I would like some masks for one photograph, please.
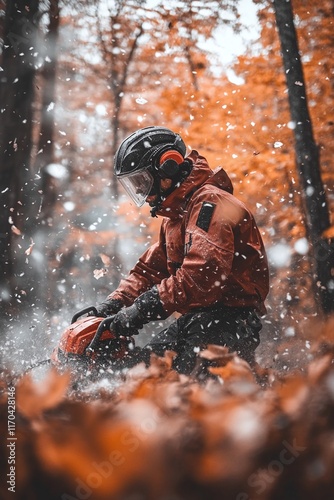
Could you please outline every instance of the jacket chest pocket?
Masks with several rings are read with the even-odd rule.
[[[167,261],[168,271],[174,275],[178,269],[182,266],[185,254],[185,220],[180,221],[170,221],[166,229],[165,235],[166,247]]]
[[[184,247],[183,243],[180,242],[180,244],[173,242],[167,242],[167,263],[169,270],[170,274],[175,274],[176,270],[181,267],[184,257]]]
[[[184,257],[184,239],[182,227],[178,223],[175,227],[170,227],[173,225],[170,225],[166,234],[166,243],[167,263],[169,272],[174,275],[177,269],[181,267]]]

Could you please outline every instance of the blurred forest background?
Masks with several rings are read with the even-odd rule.
[[[271,272],[271,291],[267,302],[268,314],[264,321],[262,358],[266,363],[281,345],[283,354],[287,342],[291,342],[303,359],[316,332],[308,327],[310,318],[327,316],[334,308],[333,231],[330,217],[334,204],[334,158],[333,25],[334,9],[332,0],[293,0],[294,23],[289,25],[280,9],[284,2],[231,0],[212,1],[186,0],[173,2],[105,0],[1,0],[0,5],[0,102],[1,116],[0,131],[1,257],[0,290],[2,354],[5,358],[10,354],[21,362],[48,357],[50,350],[75,311],[103,299],[127,273],[144,249],[155,240],[160,220],[150,218],[148,210],[135,208],[117,185],[112,174],[113,155],[118,144],[128,134],[141,127],[161,124],[181,134],[190,150],[197,149],[208,159],[211,167],[224,166],[233,181],[236,195],[246,203],[254,213],[267,247]],[[284,42],[293,43],[294,27],[297,33],[300,61],[289,48],[281,51]],[[231,58],[237,38],[245,41],[239,56]],[[278,32],[277,25],[281,20],[291,33]],[[255,15],[255,26],[247,24],[249,11]],[[144,334],[149,335],[163,324],[156,324]],[[298,99],[304,106],[299,114]],[[281,367],[290,365],[285,359]]]
[[[32,0],[0,0],[0,367],[0,467],[4,481],[0,483],[0,497],[27,500],[64,500],[90,498],[97,500],[252,500],[327,500],[334,489],[334,318],[334,268],[333,229],[334,183],[333,0]],[[103,300],[156,237],[161,220],[151,218],[146,208],[136,209],[115,182],[112,172],[114,150],[124,137],[140,127],[162,124],[180,133],[188,146],[206,155],[212,168],[222,165],[232,178],[236,193],[253,211],[266,244],[270,263],[271,285],[261,344],[257,351],[258,366],[254,371],[234,354],[213,345],[199,355],[211,362],[212,379],[203,384],[172,370],[172,353],[162,358],[152,357],[149,368],[139,365],[118,379],[110,377],[74,391],[69,374],[50,371],[38,382],[27,375],[16,380],[13,374],[48,356],[76,310]],[[164,326],[156,323],[146,329],[139,342]]]

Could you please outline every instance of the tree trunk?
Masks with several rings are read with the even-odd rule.
[[[0,287],[2,296],[0,300],[2,305],[10,299],[15,285],[13,281],[15,256],[11,248],[12,244],[13,229],[17,226],[23,228],[25,211],[29,202],[29,188],[31,184],[30,167],[30,157],[32,142],[32,104],[34,99],[35,55],[35,46],[38,23],[38,10],[39,0],[21,0],[11,1],[6,1],[4,40],[2,59],[2,69],[0,85],[0,107],[1,111],[0,132],[0,192],[1,200],[0,223],[1,230],[0,245]]]
[[[60,12],[59,5],[59,0],[51,0],[50,5],[49,20],[45,42],[45,52],[47,56],[44,62],[44,66],[42,71],[43,85],[41,109],[41,118],[39,138],[39,142],[37,148],[38,152],[35,163],[35,172],[41,176],[41,191],[43,197],[41,219],[44,220],[51,216],[56,199],[56,195],[53,184],[50,180],[50,175],[44,170],[48,165],[54,161],[54,108],[56,99],[55,95],[56,81],[57,55],[57,45],[59,33]],[[31,220],[34,220],[39,214],[32,214]]]
[[[302,65],[299,52],[297,36],[294,24],[291,0],[273,0],[287,84],[291,118],[294,125],[296,160],[297,168],[303,191],[303,201],[305,213],[306,229],[312,250],[315,292],[317,304],[324,313],[328,313],[334,310],[334,278],[331,273],[334,265],[334,248],[332,243],[323,237],[324,231],[330,227],[329,211],[320,172],[319,150],[314,138],[312,124],[308,108],[305,84]]]

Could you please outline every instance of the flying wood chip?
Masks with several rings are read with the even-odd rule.
[[[101,278],[107,274],[107,273],[106,269],[102,268],[104,269],[95,269],[93,272],[94,278],[97,280]]]
[[[31,243],[29,247],[25,250],[25,254],[28,256],[31,255],[33,248],[35,244],[31,239]]]
[[[111,261],[110,257],[108,255],[101,253],[99,255],[104,265],[107,267],[110,265]]]
[[[21,231],[13,224],[11,227],[11,231],[15,234],[19,236],[22,235]]]

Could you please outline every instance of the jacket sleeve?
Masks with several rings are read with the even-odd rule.
[[[108,296],[108,298],[120,300],[126,306],[131,305],[137,297],[154,286],[158,284],[169,275],[167,267],[166,249],[164,231],[164,223],[162,223],[159,236],[159,240],[143,253],[134,267],[126,278],[121,281],[117,289]]]
[[[189,216],[185,232],[185,247],[187,251],[181,267],[177,270],[175,275],[164,278],[157,287],[163,307],[169,315],[176,310],[183,314],[196,307],[208,307],[221,300],[224,293],[224,285],[231,272],[234,255],[234,235],[233,228],[242,216],[240,209],[217,195],[212,195],[200,198],[189,207]],[[208,224],[201,224],[201,211],[205,202],[213,207],[212,215]]]

